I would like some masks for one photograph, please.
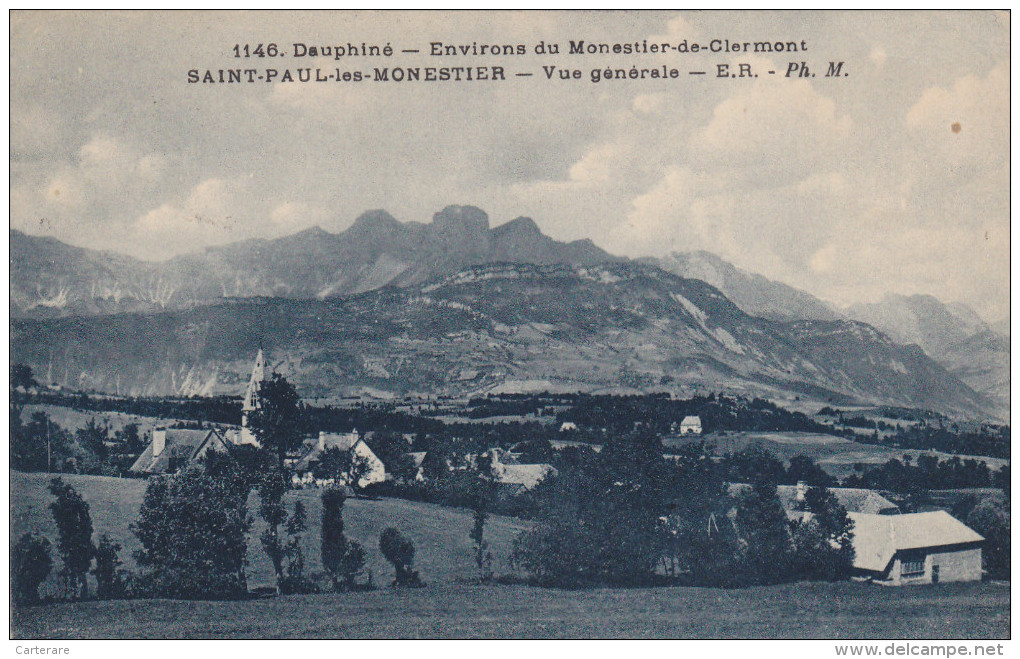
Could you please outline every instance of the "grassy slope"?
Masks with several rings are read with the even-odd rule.
[[[387,583],[392,577],[392,568],[378,551],[378,535],[386,526],[395,526],[412,539],[417,549],[416,564],[426,582],[451,582],[472,578],[475,573],[471,540],[467,537],[473,521],[470,512],[427,504],[393,499],[375,500],[348,499],[344,511],[346,534],[365,545],[368,568],[372,570],[376,583]],[[128,527],[136,518],[145,490],[145,481],[91,476],[63,475],[64,480],[76,488],[89,503],[96,536],[105,532],[123,545],[121,556],[127,566],[134,569],[132,553],[141,547]],[[11,471],[11,536],[15,540],[27,531],[40,532],[55,542],[57,535],[49,508],[52,498],[46,488],[51,474],[25,474]],[[321,507],[317,490],[292,491],[288,496],[289,505],[298,498],[304,502],[309,516],[309,527],[304,544],[307,569],[313,572],[321,570],[319,555],[319,532],[321,521]],[[486,526],[486,534],[495,558],[496,572],[504,572],[512,541],[525,524],[512,518],[492,517]],[[249,586],[273,583],[272,568],[257,538],[264,527],[257,518],[257,500],[253,495],[248,508],[257,521],[249,535]],[[41,592],[55,592],[56,581],[52,577]]]
[[[30,638],[465,638],[929,638],[1007,638],[1009,634],[1009,588],[993,584],[946,584],[935,587],[890,588],[860,584],[799,584],[731,591],[693,588],[625,589],[562,591],[520,586],[440,584],[405,592],[384,588],[373,592],[284,597],[246,602],[197,602],[151,601],[89,602],[36,607],[12,612],[12,638]]]

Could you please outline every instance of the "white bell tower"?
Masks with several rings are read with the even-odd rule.
[[[257,354],[249,383],[244,398],[242,408],[242,417],[241,444],[251,444],[258,445],[258,441],[249,428],[249,413],[260,409],[259,390],[267,375],[266,362],[262,348]]]

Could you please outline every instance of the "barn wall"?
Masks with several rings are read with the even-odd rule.
[[[982,575],[982,553],[980,547],[958,547],[956,548],[939,548],[922,553],[918,552],[904,552],[897,554],[889,578],[895,584],[926,584],[932,582],[932,566],[939,566],[939,582],[981,581]],[[919,560],[923,554],[925,565],[924,575],[912,576],[902,576],[903,561]]]

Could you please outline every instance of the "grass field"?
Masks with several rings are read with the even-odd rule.
[[[676,447],[685,443],[703,441],[714,448],[717,455],[738,451],[753,443],[759,443],[782,460],[787,461],[796,456],[803,455],[813,459],[830,474],[841,479],[853,472],[855,462],[870,465],[880,465],[894,458],[902,460],[904,455],[910,455],[913,461],[919,455],[927,452],[911,449],[900,449],[856,442],[844,438],[826,434],[794,432],[728,432],[724,434],[714,434],[698,437],[671,438],[664,441],[667,446]],[[998,469],[1010,461],[998,458],[960,455],[961,459],[973,458],[986,463],[990,469]],[[935,452],[940,460],[948,459],[953,455]]]
[[[522,586],[434,583],[424,589],[401,591],[385,588],[369,592],[282,597],[242,602],[123,601],[72,603],[34,607],[12,611],[11,638],[664,638],[1009,638],[1009,587],[985,583],[895,588],[852,583],[830,584],[808,583],[739,590],[680,588],[562,591]]]
[[[345,533],[365,546],[368,566],[376,583],[388,583],[392,578],[392,568],[378,551],[378,536],[385,527],[394,526],[413,540],[417,551],[415,563],[427,583],[452,583],[476,577],[472,545],[468,535],[473,522],[469,511],[395,499],[374,500],[348,499],[344,507]],[[128,568],[135,569],[132,553],[141,547],[128,525],[136,519],[145,491],[146,481],[92,476],[62,475],[63,479],[77,489],[90,505],[95,534],[107,533],[124,547],[120,555]],[[28,531],[38,532],[55,541],[58,534],[48,507],[53,498],[46,488],[53,475],[27,474],[11,471],[10,475],[12,539]],[[289,509],[298,498],[305,503],[310,526],[304,543],[307,571],[321,571],[319,548],[321,505],[318,490],[300,490],[289,493],[286,499]],[[486,527],[486,536],[494,556],[496,574],[509,571],[506,563],[513,539],[526,526],[522,521],[493,515]],[[252,587],[274,583],[272,567],[258,540],[263,528],[257,514],[257,500],[253,495],[248,507],[256,521],[249,535],[247,580]],[[41,589],[43,595],[56,593],[56,580],[52,577]]]

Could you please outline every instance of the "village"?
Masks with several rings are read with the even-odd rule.
[[[876,491],[861,488],[831,487],[827,488],[852,520],[853,578],[888,585],[981,581],[983,537],[946,511],[906,512]],[[300,448],[286,458],[292,489],[344,486],[353,495],[398,480],[421,484],[435,475],[426,469],[427,451],[411,451],[412,436],[403,437],[407,450],[388,465],[376,455],[357,429],[347,433],[319,431],[317,436],[303,438]],[[139,476],[171,473],[203,461],[210,452],[228,453],[232,446],[258,446],[258,441],[249,424],[250,417],[261,409],[260,389],[272,374],[262,350],[258,352],[243,399],[241,426],[218,425],[205,429],[153,428],[152,440],[129,469]],[[527,462],[522,452],[493,447],[455,462],[446,457],[444,470],[466,470],[476,467],[480,458],[486,459],[490,476],[504,496],[515,496],[532,490],[558,471],[552,464]],[[809,484],[800,480],[794,485],[778,485],[776,489],[784,512],[791,521],[806,522],[813,516],[804,504]],[[695,415],[685,416],[677,429],[679,436],[701,437],[703,431],[701,419]],[[346,467],[339,472],[322,469],[323,457],[335,452]],[[736,496],[751,490],[750,484],[730,483],[729,494]],[[559,429],[566,434],[577,429],[573,422],[564,422]],[[713,518],[708,526],[721,523]]]

